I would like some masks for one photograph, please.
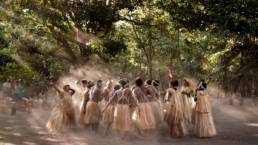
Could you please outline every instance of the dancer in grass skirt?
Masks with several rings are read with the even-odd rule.
[[[86,107],[87,104],[90,99],[89,100],[90,92],[91,89],[94,85],[94,83],[90,81],[89,81],[82,83],[86,85],[86,89],[84,94],[81,107],[80,112],[79,119],[79,123],[85,126],[86,128],[87,126],[87,125],[85,121]]]
[[[156,125],[155,118],[148,99],[146,96],[145,92],[146,92],[143,81],[141,78],[137,78],[135,82],[135,86],[136,85],[133,90],[133,95],[135,99],[136,97],[137,103],[137,107],[136,107],[132,117],[133,121],[135,124],[139,134],[142,135],[143,135],[149,130],[155,129]]]
[[[166,90],[166,97],[169,98],[170,98],[169,103],[167,115],[165,119],[169,127],[170,131],[170,135],[177,138],[182,137],[186,134],[186,131],[184,121],[184,116],[182,104],[182,100],[177,87],[178,87],[178,81],[176,80],[172,80],[170,84],[170,88]]]
[[[196,105],[194,109],[193,122],[193,128],[194,134],[198,137],[204,138],[216,136],[217,133],[216,130],[213,119],[211,105],[209,101],[209,96],[207,92],[206,91],[207,85],[205,81],[203,80],[201,80],[198,85],[197,89],[196,100]]]
[[[111,128],[112,122],[113,124],[114,114],[114,104],[110,104],[107,108],[102,114],[102,120],[104,124],[105,128],[105,134],[107,134]],[[105,88],[104,87],[103,93],[103,97],[105,98],[103,98],[105,102],[105,105],[109,104],[108,103],[111,99],[113,95],[115,90],[113,90],[113,83],[112,81],[108,81]]]
[[[146,92],[147,98],[148,96],[149,103],[151,107],[151,109],[154,115],[157,127],[156,125],[157,128],[158,124],[159,126],[162,120],[161,109],[160,103],[161,105],[159,98],[159,93],[156,88],[152,85],[152,81],[151,80],[147,80],[145,83]]]
[[[193,107],[193,98],[192,96],[194,91],[193,91],[192,87],[191,87],[189,82],[185,79],[183,81],[183,85],[181,89],[181,95],[183,106],[184,118],[187,124],[190,124],[191,122]]]
[[[122,88],[120,90],[116,91],[113,97],[108,104],[109,105],[115,102],[114,116],[113,129],[123,137],[123,138],[129,136],[133,131],[134,130],[132,120],[131,114],[132,96],[132,92],[130,88],[129,90],[129,85],[127,81],[125,80],[120,80],[119,83],[120,84]],[[107,105],[106,108],[108,107]]]
[[[51,113],[46,126],[47,126],[47,129],[51,132],[57,133],[58,132],[62,132],[69,128],[71,128],[75,126],[76,125],[75,114],[74,103],[73,105],[72,97],[75,92],[69,85],[65,85],[63,88],[63,91],[60,91],[51,81],[50,84],[54,87],[58,94],[58,101]]]
[[[103,93],[102,86],[102,82],[100,79],[95,86],[91,88],[89,96],[89,100],[86,105],[85,120],[85,124],[91,128],[92,130],[96,132],[98,130],[99,124],[101,117],[101,112],[99,104],[101,102],[102,98],[102,91]]]

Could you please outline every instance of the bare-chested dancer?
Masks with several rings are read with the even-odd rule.
[[[113,122],[114,110],[114,105],[109,105],[108,107],[103,113],[102,119],[106,129],[105,130],[105,134],[109,131],[111,126]],[[103,95],[101,95],[105,98],[103,98],[105,102],[105,105],[107,105],[107,104],[111,99],[111,98],[114,93],[113,87],[113,83],[111,80],[107,82],[106,86],[103,91]]]
[[[100,80],[98,80],[95,86],[91,88],[89,95],[89,101],[87,102],[86,109],[85,118],[85,122],[93,131],[97,131],[98,130],[99,122],[101,117],[101,113],[99,105],[99,103],[102,99],[102,81]]]
[[[152,80],[146,80],[145,83],[145,88],[146,94],[148,98],[148,100],[152,102],[152,101],[156,101],[157,100],[159,95],[157,91],[153,85],[152,84]]]
[[[83,86],[86,87],[84,93],[82,101],[81,110],[80,109],[79,123],[81,123],[81,124],[86,126],[84,127],[87,127],[87,123],[86,125],[85,121],[86,107],[87,103],[90,99],[89,98],[91,88],[94,86],[94,83],[90,81],[84,82],[86,81],[82,82]]]
[[[122,88],[120,90],[116,91],[113,97],[107,105],[111,105],[109,104],[113,103],[117,104],[115,106],[114,116],[113,129],[120,134],[123,138],[129,136],[127,135],[131,134],[134,128],[133,127],[132,119],[131,114],[131,108],[129,107],[132,107],[135,101],[132,96],[132,92],[127,81],[123,80],[120,80],[119,83],[120,84]]]
[[[156,124],[157,125],[159,125],[161,123],[162,119],[161,112],[161,108],[159,98],[159,93],[157,89],[152,85],[152,81],[151,80],[147,80],[145,83],[145,87],[147,96],[149,101],[150,101],[150,105],[155,118]]]
[[[141,78],[137,78],[135,82],[135,87],[133,90],[133,95],[136,99],[137,101],[137,105],[136,109],[133,114],[133,121],[134,121],[139,133],[141,135],[148,130],[153,129],[155,128],[156,124],[154,115],[149,104],[148,105],[149,101],[148,98],[147,98],[145,93],[146,91],[143,80]]]
[[[160,89],[159,91],[160,82],[157,80],[153,80],[152,82],[152,86],[153,85],[155,89],[157,94],[158,94],[158,98],[160,98]]]

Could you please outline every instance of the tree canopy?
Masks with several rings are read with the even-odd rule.
[[[149,78],[158,79],[157,72],[164,76],[166,67],[173,65],[173,72],[176,77],[190,76],[200,78],[212,74],[216,82],[220,83],[226,90],[240,93],[244,96],[251,96],[258,93],[258,42],[257,38],[258,32],[258,2],[254,0],[209,0],[145,0],[73,0],[7,0],[0,2],[0,62],[1,79],[16,79],[23,78],[29,82],[38,82],[50,77],[58,77],[70,67],[85,63],[91,54],[96,54],[113,65],[119,66],[126,72],[130,71],[138,75],[147,74]]]

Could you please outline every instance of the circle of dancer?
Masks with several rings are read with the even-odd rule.
[[[207,92],[208,80],[200,80],[195,87],[186,79],[183,79],[181,85],[177,79],[170,79],[169,86],[163,96],[160,90],[160,82],[157,80],[144,80],[140,78],[137,78],[131,82],[126,79],[122,79],[117,82],[109,80],[103,85],[102,79],[95,82],[84,80],[78,81],[78,85],[82,88],[83,94],[78,115],[76,113],[75,105],[73,97],[76,92],[69,84],[64,85],[61,90],[51,80],[49,83],[57,92],[58,99],[51,113],[46,126],[50,132],[54,132],[58,133],[67,131],[69,129],[74,129],[79,124],[91,132],[98,132],[100,127],[107,136],[111,131],[116,133],[123,138],[130,136],[144,137],[146,135],[150,134],[159,129],[161,124],[165,124],[168,129],[168,134],[176,138],[181,138],[189,134],[193,135],[200,138],[207,138],[215,136],[217,134],[212,115],[212,109],[209,100],[209,96]],[[79,119],[75,119],[77,115]]]

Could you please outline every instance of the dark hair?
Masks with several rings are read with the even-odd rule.
[[[204,79],[201,79],[198,84],[198,90],[205,90],[207,88],[207,84]]]
[[[119,80],[119,84],[123,87],[127,84],[127,81],[123,80]]]
[[[142,79],[141,78],[137,78],[135,81],[136,86],[140,87],[144,84]]]
[[[190,86],[190,84],[188,80],[184,79],[182,80],[184,80],[184,84],[187,86]]]
[[[179,83],[178,80],[172,80],[170,83],[171,86],[174,87],[178,87]]]
[[[102,80],[98,80],[97,83],[102,83]]]
[[[152,80],[149,79],[145,81],[147,83],[145,84],[151,85],[152,84]]]
[[[114,86],[114,90],[118,90],[122,87],[118,84],[117,84]]]
[[[87,84],[89,82],[86,80],[81,80],[82,85],[83,84]]]
[[[94,86],[94,83],[92,81],[88,81],[87,85],[87,89],[88,87],[89,89]]]
[[[205,82],[201,85],[206,89],[207,87],[207,83]]]
[[[158,87],[160,82],[158,80],[154,80],[153,82],[152,80],[152,85],[156,87]]]

